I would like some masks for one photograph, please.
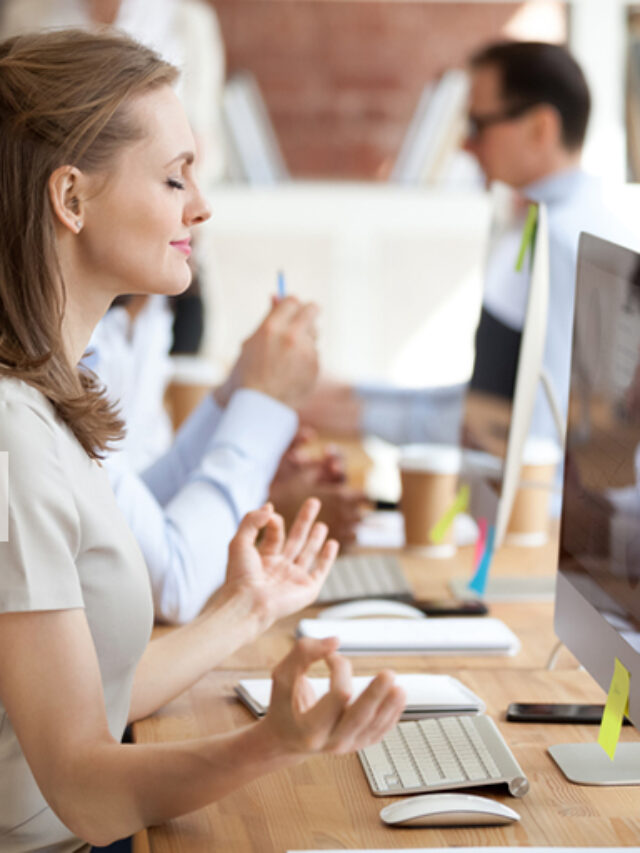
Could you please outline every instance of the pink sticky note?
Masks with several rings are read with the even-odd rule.
[[[476,572],[484,553],[488,530],[488,521],[484,518],[479,518],[477,524],[478,524],[479,532],[478,538],[475,545],[473,569],[474,573]]]

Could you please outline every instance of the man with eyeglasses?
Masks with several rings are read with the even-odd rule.
[[[601,182],[580,169],[580,161],[590,110],[590,94],[581,68],[563,46],[533,42],[503,42],[490,45],[472,56],[469,67],[471,85],[468,112],[468,134],[464,147],[478,160],[488,183],[501,182],[516,191],[518,214],[508,227],[494,227],[486,266],[482,313],[476,335],[476,359],[470,386],[509,398],[513,394],[521,335],[525,317],[529,282],[529,267],[515,271],[528,201],[545,202],[548,208],[550,251],[550,302],[544,363],[565,413],[568,399],[574,282],[579,234],[583,229],[618,242],[629,242],[629,233],[604,206]],[[303,412],[303,419],[335,434],[376,434],[392,442],[435,441],[452,442],[459,424],[463,388],[414,391],[364,388],[324,384]],[[539,390],[531,432],[556,439],[556,432],[549,405]]]

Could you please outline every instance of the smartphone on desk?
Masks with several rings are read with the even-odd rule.
[[[404,601],[431,617],[448,617],[481,616],[487,615],[489,611],[487,605],[482,601],[478,599],[454,600],[418,600],[407,597]]]
[[[604,706],[600,704],[529,703],[511,703],[508,707],[505,720],[513,722],[559,723],[580,724],[600,724]],[[629,724],[629,720],[625,717],[622,723]]]

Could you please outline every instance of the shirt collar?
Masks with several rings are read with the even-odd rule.
[[[528,185],[522,189],[522,195],[536,202],[543,202],[547,204],[562,201],[573,194],[578,186],[585,179],[585,172],[579,168],[571,168],[554,174]]]

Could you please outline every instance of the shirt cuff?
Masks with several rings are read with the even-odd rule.
[[[213,439],[216,446],[224,444],[240,447],[247,456],[258,460],[271,465],[277,457],[274,468],[274,473],[281,458],[295,436],[298,428],[298,416],[294,410],[264,393],[251,389],[242,388],[235,391],[223,413]]]

